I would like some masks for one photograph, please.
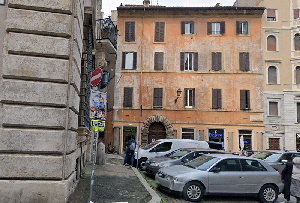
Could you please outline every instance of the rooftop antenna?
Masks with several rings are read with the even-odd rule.
[[[157,1],[157,6],[158,4],[158,0]]]

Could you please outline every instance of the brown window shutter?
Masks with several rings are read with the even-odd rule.
[[[217,108],[220,109],[222,108],[222,98],[221,89],[218,89],[217,92]]]
[[[298,19],[299,17],[299,9],[294,9],[294,19]]]
[[[130,31],[130,22],[125,22],[125,41],[128,42],[129,41]]]
[[[274,9],[267,9],[267,17],[274,18],[276,18],[276,10]]]
[[[296,69],[296,84],[300,84],[300,66],[297,66]]]
[[[271,35],[269,37],[268,35],[267,42],[267,51],[276,51],[276,40],[275,36]]]
[[[125,69],[126,57],[126,52],[122,52],[122,69]]]
[[[212,52],[212,70],[217,71],[218,71],[222,69],[222,61],[221,52]]]
[[[225,22],[223,21],[221,22],[220,23],[220,34],[224,34],[225,32]]]
[[[194,65],[193,63],[194,67],[194,71],[198,71],[198,53],[196,52],[193,54],[194,58]]]
[[[164,42],[164,34],[165,22],[155,22],[155,42]]]
[[[243,71],[248,71],[250,70],[249,65],[249,52],[240,52],[239,55],[239,60],[240,70]]]
[[[269,102],[269,116],[278,116],[278,102]]]
[[[195,33],[195,29],[194,26],[195,28],[194,22],[191,22],[191,33],[194,34]]]
[[[244,34],[248,34],[248,22],[247,21],[243,23],[246,24],[246,30]]]
[[[217,92],[218,94],[217,89],[212,89],[212,109],[218,109],[218,104],[217,100],[218,96],[217,94]]]
[[[297,106],[297,123],[300,123],[300,104],[298,101]]]
[[[272,66],[271,65],[268,69],[268,84],[277,84],[277,71],[276,67]]]
[[[240,28],[240,24],[241,22],[240,21],[236,21],[236,34],[241,34]]]
[[[131,42],[135,41],[135,22],[126,22],[125,25],[125,41],[127,42]]]
[[[180,70],[183,71],[184,71],[184,55],[185,53],[184,52],[180,52]]]
[[[207,34],[210,35],[212,34],[212,22],[207,22]]]
[[[240,108],[241,110],[245,110],[247,107],[247,90],[240,90]]]
[[[131,87],[125,87],[124,90],[124,99],[123,106],[126,107],[132,107],[132,96],[133,88]]]
[[[154,88],[154,92],[153,105],[155,107],[162,107],[162,97],[163,89],[161,88]]]
[[[163,70],[164,58],[164,53],[162,52],[155,52],[154,59],[154,70]]]
[[[133,68],[131,69],[135,69],[133,70],[137,69],[137,52],[133,52]]]
[[[294,37],[294,41],[295,51],[299,51],[300,49],[300,34],[296,34]]]
[[[183,20],[181,23],[181,34],[185,34],[185,22]]]

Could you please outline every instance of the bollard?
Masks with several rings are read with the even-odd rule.
[[[106,159],[105,146],[103,142],[99,142],[97,148],[97,153],[96,164],[99,165],[105,165],[106,163]]]

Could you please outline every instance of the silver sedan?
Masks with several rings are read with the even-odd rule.
[[[155,178],[157,184],[160,189],[171,192],[175,192],[181,194],[186,200],[196,202],[203,198],[203,195],[217,194],[222,195],[245,195],[243,196],[253,195],[257,196],[262,203],[272,203],[276,202],[278,195],[283,189],[283,182],[279,173],[265,162],[261,160],[247,157],[237,156],[225,154],[210,154],[199,157],[184,165],[180,165],[172,166],[160,169],[156,175]]]

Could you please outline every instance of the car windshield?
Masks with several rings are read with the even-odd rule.
[[[194,168],[198,170],[205,171],[208,169],[215,163],[219,160],[219,158],[203,155],[191,161],[186,164],[185,165],[189,167]]]
[[[160,142],[161,141],[156,141],[152,142],[149,144],[141,148],[147,150],[151,148]]]
[[[267,161],[274,161],[279,160],[277,159],[281,156],[280,155],[279,153],[269,152],[258,152],[250,156],[253,158],[261,159]]]
[[[190,152],[190,150],[189,150],[184,149],[180,150],[174,153],[167,157],[170,157],[168,158],[176,159],[180,158]]]

